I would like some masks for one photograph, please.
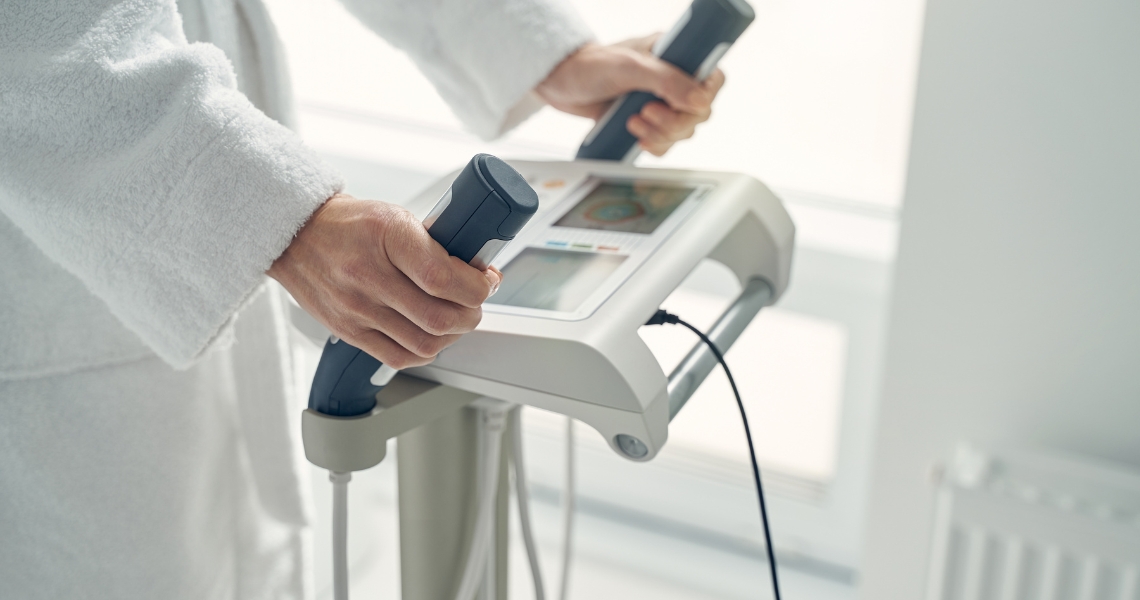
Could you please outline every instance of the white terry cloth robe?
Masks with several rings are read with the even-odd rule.
[[[308,598],[307,513],[297,422],[303,390],[294,389],[283,295],[265,282],[264,272],[316,207],[341,188],[340,179],[286,128],[291,116],[286,72],[268,13],[259,0],[40,0],[0,5],[0,598]],[[364,21],[413,57],[468,126],[485,137],[500,133],[537,108],[529,90],[591,34],[558,0],[354,0],[345,4]]]

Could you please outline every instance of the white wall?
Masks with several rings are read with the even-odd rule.
[[[1140,3],[1135,0],[929,0],[927,10],[887,355],[861,596],[868,599],[908,600],[923,596],[932,507],[931,465],[948,454],[955,440],[1053,447],[1140,465]]]

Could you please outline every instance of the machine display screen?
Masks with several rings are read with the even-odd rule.
[[[642,234],[650,234],[691,195],[695,187],[656,181],[634,181],[603,181],[553,225],[560,227],[613,231]]]
[[[622,263],[627,258],[621,255],[527,247],[502,269],[504,276],[500,289],[486,303],[557,311],[575,311]]]

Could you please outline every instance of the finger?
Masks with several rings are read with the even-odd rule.
[[[695,112],[711,106],[712,99],[711,92],[683,71],[672,65],[654,56],[640,53],[629,53],[624,56],[622,66],[619,70],[627,90],[646,90],[663,99],[673,108],[690,112]]]
[[[695,132],[696,125],[707,120],[711,110],[700,114],[684,113],[672,110],[662,103],[654,102],[646,105],[640,113],[641,117],[656,128],[661,131],[672,141],[677,141],[691,137]]]
[[[714,98],[722,88],[726,80],[726,77],[722,69],[716,68],[701,84]]]
[[[360,348],[379,361],[397,370],[429,364],[434,359],[421,357],[412,353],[383,333],[375,330],[362,330],[350,336],[345,336],[343,339],[354,346]]]
[[[460,334],[433,335],[423,330],[406,317],[390,307],[379,305],[371,310],[366,321],[373,329],[381,332],[410,352],[422,358],[432,358],[459,339]]]
[[[384,249],[392,263],[423,291],[432,296],[471,308],[480,306],[488,296],[495,282],[493,278],[474,268],[457,258],[448,256],[446,252],[408,212],[390,222],[384,238]]]
[[[639,145],[645,150],[656,156],[661,156],[672,146],[673,142],[642,119],[636,115],[630,118],[627,127],[638,139]]]
[[[670,139],[668,135],[651,124],[639,115],[633,115],[627,122],[627,128],[645,147],[656,146],[663,144],[671,144],[674,140]]]
[[[385,304],[406,317],[419,328],[428,333],[438,336],[471,332],[480,322],[482,314],[481,308],[464,306],[430,295],[401,273],[394,273],[384,290],[378,290],[378,298]],[[474,270],[479,276],[485,278],[481,272]]]
[[[491,290],[487,297],[493,296],[498,290],[503,280],[503,275],[501,271],[493,266],[489,266],[484,273],[488,280],[492,282]]]
[[[660,157],[666,154],[673,144],[671,143],[659,143],[653,144],[639,143],[640,147],[654,156]]]

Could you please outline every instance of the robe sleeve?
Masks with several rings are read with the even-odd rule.
[[[264,273],[315,209],[341,188],[340,178],[288,130],[260,113],[236,88],[232,67],[221,51],[211,45],[186,43],[174,0],[42,0],[7,3],[0,24],[0,210],[49,257],[81,280],[121,321],[170,365],[187,367],[225,331],[238,308],[264,280]]]
[[[565,57],[594,37],[589,29],[573,9],[560,0],[341,0],[348,10],[370,28],[410,56],[465,125],[483,139],[498,137],[544,105],[531,91]]]

